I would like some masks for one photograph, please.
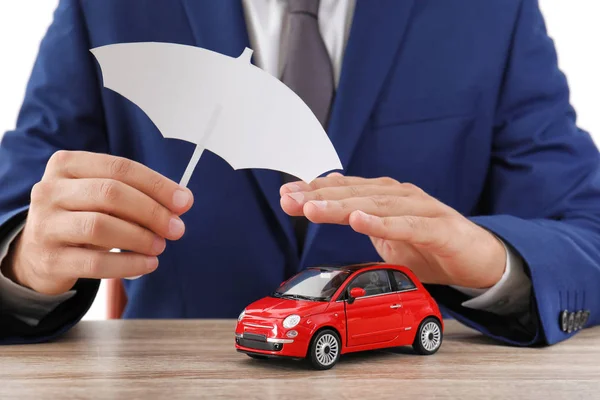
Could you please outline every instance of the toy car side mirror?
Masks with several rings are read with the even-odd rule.
[[[366,293],[364,289],[359,287],[355,287],[350,290],[348,298],[348,304],[352,304],[356,298],[362,297],[366,295]]]
[[[350,290],[350,296],[354,298],[357,298],[362,297],[366,295],[366,291],[362,288],[358,287],[355,287]]]

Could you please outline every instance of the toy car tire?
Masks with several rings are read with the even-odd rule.
[[[247,355],[251,358],[259,360],[266,360],[269,358],[266,356],[257,354],[247,353]]]
[[[428,317],[422,321],[416,334],[413,344],[413,348],[415,352],[421,355],[430,355],[436,353],[442,345],[443,335],[441,324],[436,318]]]
[[[342,348],[340,339],[337,333],[330,329],[326,329],[317,333],[313,338],[310,345],[308,358],[315,369],[324,370],[332,368],[337,362],[339,360]]]

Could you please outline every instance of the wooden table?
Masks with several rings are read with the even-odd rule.
[[[327,371],[313,371],[302,362],[282,360],[257,361],[235,351],[233,333],[234,321],[119,321],[84,321],[56,342],[34,345],[0,347],[0,399],[83,398],[112,399],[179,399],[183,398],[234,399],[379,399],[423,398],[450,399],[600,399],[600,327],[579,332],[574,338],[548,348],[513,348],[498,344],[452,321],[448,321],[443,346],[436,355],[426,357],[413,355],[411,348],[404,348],[347,355],[332,369]]]

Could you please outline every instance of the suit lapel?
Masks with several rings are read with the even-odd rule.
[[[243,6],[239,0],[200,1],[196,0],[181,0],[185,12],[187,16],[189,25],[197,45],[232,57],[238,57],[243,51],[245,47],[251,47],[244,14]],[[269,170],[255,169],[250,172],[255,179],[261,192],[282,228],[289,245],[296,252],[297,246],[290,217],[284,213],[280,205],[279,189],[282,184],[281,173]]]
[[[202,1],[194,0],[181,0],[193,36],[197,45],[232,57],[238,57],[243,51],[245,47],[250,47],[244,15],[243,8],[239,0]]]
[[[411,10],[415,0],[379,0],[377,1],[357,1],[351,29],[344,57],[340,80],[328,130],[331,139],[340,157],[344,171],[348,168],[351,158],[361,134],[364,130],[389,71],[397,56],[404,33],[408,24]],[[308,230],[301,264],[303,265],[320,226],[312,224]]]

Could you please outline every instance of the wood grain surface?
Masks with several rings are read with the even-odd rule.
[[[404,398],[425,399],[600,399],[600,328],[585,329],[566,341],[547,348],[519,348],[502,345],[460,325],[448,320],[443,344],[438,353],[432,356],[416,356],[409,347],[346,355],[329,371],[313,371],[303,362],[277,360],[257,361],[235,351],[233,333],[235,322],[227,320],[135,320],[83,321],[61,338],[51,343],[0,347],[0,399],[173,399],[196,398],[219,399],[400,399]]]

